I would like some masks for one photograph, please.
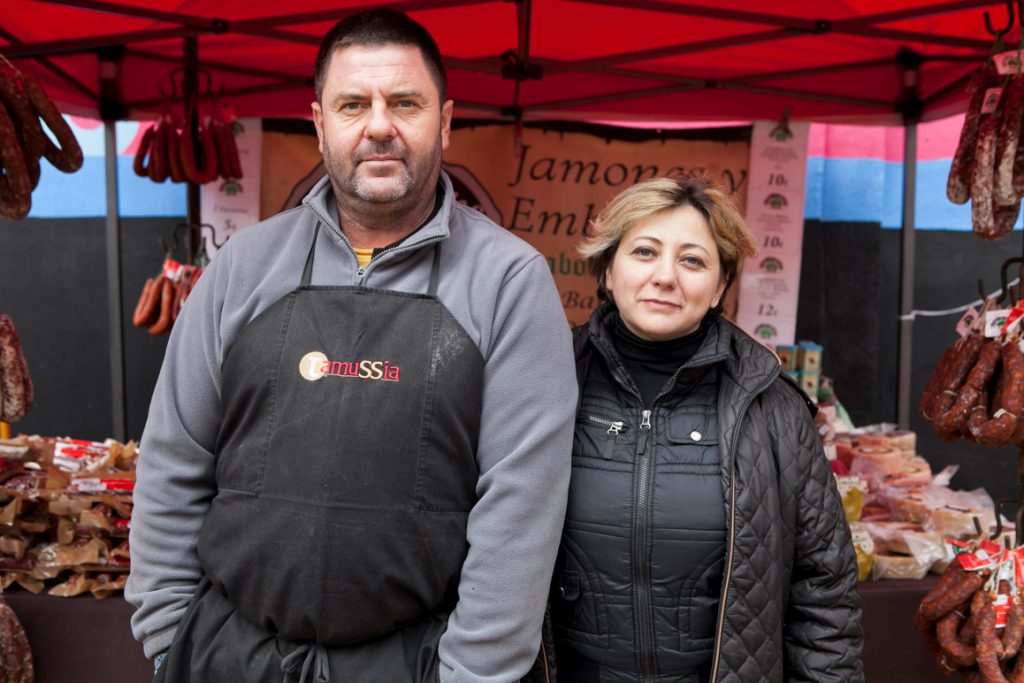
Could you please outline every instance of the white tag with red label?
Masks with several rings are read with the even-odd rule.
[[[162,275],[173,282],[177,282],[181,279],[184,265],[172,259],[165,259],[163,266]]]
[[[995,338],[1001,335],[1003,326],[1006,322],[1010,313],[1010,309],[1000,309],[985,312],[985,329],[984,333],[986,338]]]
[[[55,446],[53,464],[63,471],[76,472],[87,470],[107,457],[110,449],[103,443],[75,440],[57,440]]]
[[[995,597],[994,603],[996,614],[996,628],[1005,628],[1008,614],[1010,610],[1011,604],[1010,596],[1006,594],[1000,594]]]
[[[87,493],[122,492],[132,492],[134,489],[134,481],[127,479],[105,478],[97,478],[86,477],[73,479],[69,486],[69,490],[76,492]]]

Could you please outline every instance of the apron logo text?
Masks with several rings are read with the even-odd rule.
[[[350,377],[360,379],[399,382],[400,378],[400,367],[392,366],[389,361],[373,360],[343,361],[330,361],[323,352],[315,351],[303,356],[299,364],[299,374],[308,381],[316,381],[325,376]]]

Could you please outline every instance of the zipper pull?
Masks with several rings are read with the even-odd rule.
[[[609,424],[607,432],[608,438],[606,441],[602,459],[609,460],[613,459],[613,458],[617,437],[625,426],[624,422],[620,421],[614,421]]]
[[[642,413],[642,420],[640,425],[640,429],[645,430],[649,430],[651,427],[651,423],[650,419],[652,414],[650,410],[643,410]]]

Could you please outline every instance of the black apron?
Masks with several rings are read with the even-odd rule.
[[[475,455],[479,434],[484,362],[477,346],[436,296],[440,245],[435,245],[428,292],[419,294],[354,287],[310,286],[318,229],[317,224],[299,288],[265,310],[244,328],[222,362],[222,426],[216,443],[216,494],[199,535],[198,555],[205,574],[157,677],[169,683],[298,680],[395,683],[436,680],[436,647],[455,602],[461,568],[467,551],[466,528],[478,477]]]

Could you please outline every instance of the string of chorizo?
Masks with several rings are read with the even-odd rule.
[[[946,433],[959,433],[964,426],[969,412],[977,402],[980,394],[992,376],[1000,357],[1000,344],[996,339],[983,341],[975,363],[967,376],[966,380],[957,392],[950,407],[937,413],[934,419],[934,423],[939,430]],[[943,394],[943,406],[947,394]]]

